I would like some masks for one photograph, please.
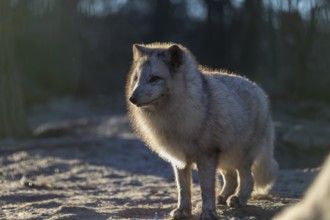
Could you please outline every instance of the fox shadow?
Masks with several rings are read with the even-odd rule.
[[[66,160],[76,160],[82,163],[87,164],[101,166],[106,166],[113,169],[125,171],[131,173],[147,175],[155,175],[166,179],[173,180],[173,173],[171,165],[158,157],[158,155],[150,150],[147,146],[135,136],[127,138],[119,136],[101,137],[92,136],[70,135],[71,136],[49,137],[19,141],[15,141],[15,143],[10,143],[10,145],[17,145],[14,147],[1,147],[0,150],[2,157],[7,158],[20,152],[28,152],[29,156],[46,157],[54,157]],[[71,169],[67,162],[63,161],[63,164],[60,162],[50,165],[39,170],[39,172],[51,173],[55,170],[64,170]],[[10,165],[11,161],[5,159],[1,162],[5,165]]]
[[[276,214],[282,210],[282,208],[280,207],[274,207],[270,209],[266,209],[260,206],[250,204],[246,206],[238,208],[231,208],[221,205],[217,207],[218,211],[220,211],[222,215],[228,217],[245,218],[249,216],[253,216],[257,219],[272,219]]]

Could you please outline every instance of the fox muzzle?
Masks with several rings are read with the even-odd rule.
[[[136,103],[137,105],[137,98],[136,97],[132,95],[129,99],[130,102],[135,105]]]

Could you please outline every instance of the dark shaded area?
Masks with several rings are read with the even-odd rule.
[[[149,0],[29,0],[2,0],[0,6],[0,137],[22,137],[33,134],[29,130],[26,113],[30,114],[36,104],[63,97],[70,97],[86,99],[102,96],[111,102],[106,111],[112,112],[119,107],[121,112],[125,109],[123,94],[126,77],[132,58],[131,47],[133,43],[148,43],[158,41],[170,41],[183,44],[189,48],[201,64],[216,68],[221,68],[240,73],[260,83],[273,100],[300,101],[311,100],[325,103],[329,101],[330,70],[330,25],[329,20],[330,4],[329,0],[303,1],[281,0],[194,0],[190,1],[176,0],[153,1]],[[94,126],[93,120],[88,121],[79,121],[65,130],[49,127],[41,127],[36,133],[46,129],[55,137],[66,135],[72,131],[83,130],[87,127]],[[302,108],[300,117],[309,117],[320,109],[313,103]],[[290,104],[283,109],[291,114],[298,113]],[[325,111],[322,118],[329,119],[329,112]]]
[[[11,27],[13,50],[0,52],[15,54],[14,65],[20,74],[25,102],[29,104],[38,101],[43,101],[53,97],[67,95],[90,95],[119,92],[123,92],[124,82],[131,60],[131,43],[162,41],[171,41],[184,44],[191,49],[201,64],[217,68],[224,68],[242,73],[259,81],[274,95],[329,100],[330,96],[327,86],[330,82],[328,58],[330,54],[329,4],[328,0],[319,0],[312,3],[304,3],[300,1],[269,1],[255,0],[235,1],[231,0],[219,1],[205,0],[183,1],[166,0],[162,1],[140,0],[127,1],[104,0],[42,1],[38,0],[26,1],[15,1],[5,0],[11,13],[1,21],[8,19],[13,20]]]
[[[19,202],[33,202],[41,200],[46,200],[52,198],[63,198],[63,196],[50,193],[46,194],[41,196],[39,195],[23,194],[18,194],[15,196],[2,196],[0,197],[1,201],[8,202],[14,202],[12,201]]]
[[[61,207],[58,212],[62,213],[66,213],[71,214],[69,217],[69,218],[74,219],[83,219],[87,220],[92,218],[96,219],[95,218],[102,220],[106,220],[110,217],[109,216],[105,214],[99,213],[92,209],[84,207],[80,207],[62,206]]]
[[[15,57],[15,39],[14,41],[16,22],[15,17],[11,14],[15,12],[11,6],[9,1],[1,1],[0,4],[0,126],[0,137],[20,136],[18,137],[27,136],[29,132],[24,105],[24,99],[22,95],[22,86],[18,71],[18,68]]]
[[[172,209],[164,208],[155,208],[157,209],[149,208],[128,208],[128,209],[121,211],[118,214],[119,217],[126,218],[140,218],[159,219],[164,219],[169,218],[168,214],[171,210]],[[173,203],[173,201],[170,202]]]
[[[247,216],[255,216],[256,219],[272,219],[276,214],[280,212],[283,208],[279,207],[275,207],[272,209],[264,209],[260,207],[252,205],[248,205],[247,207],[240,208],[236,208],[228,209],[227,207],[223,206],[221,206],[222,209],[226,209],[223,212],[223,214],[230,216],[234,216],[239,218],[243,218]],[[263,201],[266,202],[268,201]]]

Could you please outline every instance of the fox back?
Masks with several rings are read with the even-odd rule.
[[[161,44],[158,43],[144,46],[138,45],[133,46],[134,61],[129,74],[126,87],[126,94],[130,118],[135,129],[150,147],[162,157],[180,167],[184,166],[187,160],[193,159],[200,149],[216,148],[220,151],[224,151],[230,147],[234,149],[244,144],[253,138],[257,141],[262,134],[262,130],[266,128],[270,120],[267,97],[263,91],[257,85],[242,77],[224,72],[214,71],[199,66],[190,52],[181,45]]]

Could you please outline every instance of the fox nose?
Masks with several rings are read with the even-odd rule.
[[[138,103],[137,102],[137,99],[133,96],[132,95],[129,99],[130,102],[134,104]]]

